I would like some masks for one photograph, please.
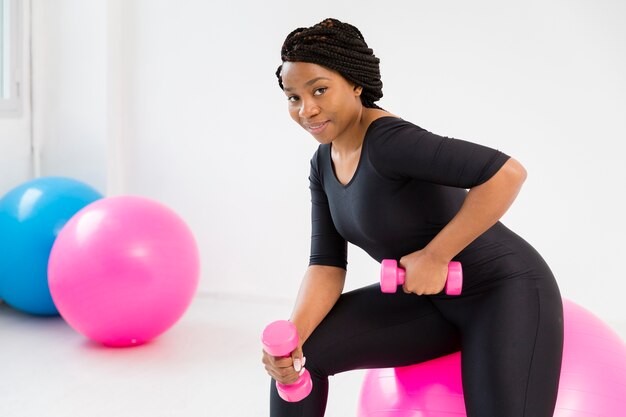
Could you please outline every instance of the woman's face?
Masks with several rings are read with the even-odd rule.
[[[321,143],[330,143],[357,120],[362,110],[362,104],[359,97],[363,87],[357,87],[344,78],[341,74],[331,69],[316,64],[303,62],[284,62],[282,67],[281,74],[284,92],[287,97],[290,116]]]

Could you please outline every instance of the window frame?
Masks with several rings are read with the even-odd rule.
[[[18,0],[0,0],[1,16],[3,20],[2,30],[3,32],[0,37],[1,46],[0,51],[3,55],[2,63],[3,67],[0,81],[3,85],[3,96],[8,91],[8,97],[4,97],[0,96],[0,118],[13,117],[20,116],[22,109],[22,58],[22,2]]]

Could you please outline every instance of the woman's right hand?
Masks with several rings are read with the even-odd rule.
[[[319,265],[309,265],[302,281],[294,309],[289,320],[296,325],[298,337],[297,347],[287,358],[275,357],[269,354],[263,349],[262,361],[268,374],[278,382],[284,384],[295,383],[304,368],[306,360],[303,356],[302,347],[308,338],[333,307],[342,294],[347,270],[335,266]],[[295,359],[300,359],[300,366],[298,370],[294,369],[294,363]]]
[[[263,354],[262,361],[268,374],[278,382],[282,384],[291,384],[295,382],[304,371],[304,365],[306,360],[303,356],[302,348],[299,345],[292,353],[290,357],[276,357],[269,354],[263,349]]]

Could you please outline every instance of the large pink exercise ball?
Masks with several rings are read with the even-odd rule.
[[[624,415],[626,408],[626,345],[612,329],[589,311],[569,300],[564,300],[564,346],[562,368],[554,417],[615,417]],[[395,368],[373,369],[366,372],[361,391],[357,417],[449,417],[466,416],[462,389],[460,356],[459,352],[436,359],[407,367]]]
[[[48,267],[50,292],[61,316],[77,331],[94,340],[108,346],[130,346],[142,344],[165,332],[182,316],[190,304],[197,288],[199,276],[199,254],[193,234],[183,220],[174,211],[160,203],[140,196],[115,196],[97,201],[80,210],[61,230],[52,248]]]

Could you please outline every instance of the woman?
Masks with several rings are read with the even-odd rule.
[[[475,143],[436,135],[373,104],[383,96],[378,61],[357,28],[331,17],[311,27],[297,29],[288,35],[282,48],[282,64],[275,74],[287,97],[290,115],[321,144],[311,160],[312,231],[310,260],[290,321],[297,326],[301,343],[289,358],[276,358],[263,352],[263,363],[271,378],[271,416],[323,416],[326,408],[329,375],[354,369],[407,366],[461,350],[463,386],[467,417],[547,417],[553,415],[559,381],[563,339],[563,314],[560,292],[550,268],[530,244],[498,221],[515,199],[527,175],[521,163],[501,152]],[[379,262],[386,258],[396,259],[406,270],[406,282],[396,294],[382,294],[378,283],[342,294],[346,273],[348,240],[363,249]],[[306,363],[313,380],[313,392],[301,402],[291,403],[279,399],[274,382],[293,383]],[[463,292],[459,297],[443,294],[449,261],[460,261],[463,268]]]

